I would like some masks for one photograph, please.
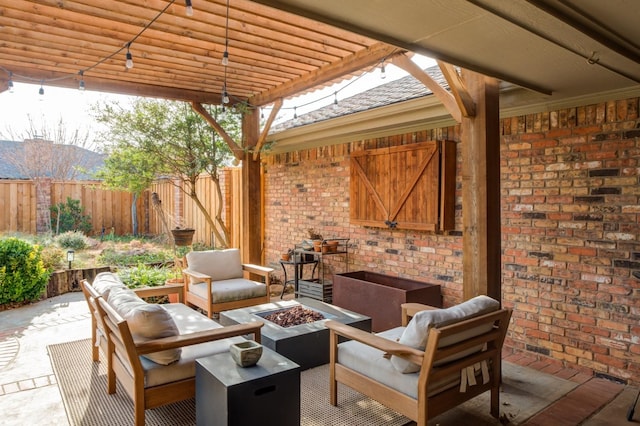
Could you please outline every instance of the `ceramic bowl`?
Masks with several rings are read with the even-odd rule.
[[[256,364],[262,355],[263,346],[254,341],[244,341],[246,342],[235,343],[230,345],[230,352],[231,356],[236,363],[238,365],[242,367],[248,367]]]

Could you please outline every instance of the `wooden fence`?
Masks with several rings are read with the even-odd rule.
[[[91,217],[92,235],[99,236],[103,231],[107,234],[113,231],[117,235],[132,234],[132,222],[131,207],[133,195],[127,192],[101,189],[99,181],[81,181],[51,182],[45,185],[36,185],[31,180],[0,180],[0,233],[17,233],[36,234],[42,231],[42,225],[38,227],[38,199],[41,209],[61,203],[66,203],[67,197],[75,200],[79,200],[85,214]],[[190,198],[180,192],[170,181],[158,181],[136,201],[139,234],[156,235],[166,232],[157,210],[152,206],[151,193],[156,192],[160,199],[171,228],[179,224],[184,227],[191,227],[197,229],[193,241],[209,245],[217,245],[212,235],[212,231],[205,219]],[[223,217],[231,233],[231,247],[239,247],[241,201],[240,182],[241,176],[238,167],[221,170],[221,186],[223,194]],[[205,207],[214,215],[216,210],[213,184],[208,176],[203,176],[199,180],[196,190]]]

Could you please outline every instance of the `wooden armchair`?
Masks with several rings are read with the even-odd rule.
[[[272,268],[249,264],[241,264],[239,249],[234,249],[201,251],[189,252],[185,257],[186,270],[183,268],[184,282],[185,303],[197,306],[205,311],[209,318],[222,311],[270,302],[270,280],[269,275],[273,270]],[[256,282],[250,279],[251,273],[263,277],[264,283]]]
[[[326,325],[330,330],[330,404],[337,405],[337,382],[342,383],[402,414],[416,422],[418,426],[426,426],[429,419],[450,409],[486,391],[491,390],[491,413],[494,417],[499,418],[499,388],[501,380],[501,351],[511,314],[511,310],[499,309],[497,300],[493,309],[474,310],[477,306],[466,305],[478,297],[448,310],[458,309],[457,319],[446,318],[447,309],[438,309],[413,303],[403,305],[403,326],[376,334],[372,334],[334,321],[327,321]],[[424,349],[403,344],[403,340],[415,337],[416,325],[428,327],[423,337]],[[339,335],[353,340],[338,344]],[[493,300],[484,295],[479,297]],[[413,323],[408,320],[414,315]]]

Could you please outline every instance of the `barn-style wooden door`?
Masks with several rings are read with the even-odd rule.
[[[455,191],[455,143],[450,141],[429,141],[414,144],[354,152],[351,153],[350,172],[350,218],[352,223],[365,226],[410,229],[431,231],[453,229],[453,222]]]

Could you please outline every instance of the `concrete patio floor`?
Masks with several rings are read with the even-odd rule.
[[[69,425],[66,413],[47,352],[48,345],[90,337],[90,316],[82,293],[69,293],[16,309],[0,312],[0,401],[1,425]],[[509,356],[504,361],[527,367],[531,374],[548,374],[579,384],[574,389],[528,420],[524,425],[581,425],[592,426],[640,424],[640,407],[637,407],[633,422],[627,422],[626,414],[638,391],[637,387],[625,386],[600,378],[591,377],[570,368],[564,368],[552,363],[538,362],[528,356]]]

